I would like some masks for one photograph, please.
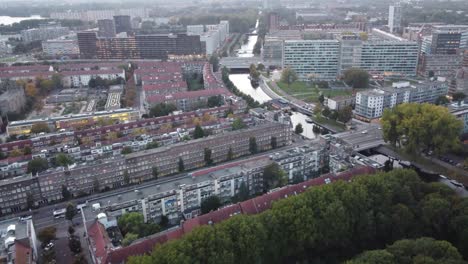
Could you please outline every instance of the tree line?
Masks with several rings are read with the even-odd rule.
[[[339,182],[310,189],[302,194],[275,202],[272,209],[255,216],[238,215],[218,224],[199,227],[182,238],[157,246],[150,255],[131,257],[128,263],[219,263],[219,259],[226,263],[339,263],[350,259],[362,253],[366,254],[349,263],[414,263],[405,261],[401,262],[387,262],[390,253],[397,260],[406,254],[413,256],[429,252],[421,252],[425,243],[436,248],[449,249],[444,254],[455,260],[460,260],[460,253],[464,258],[468,258],[468,199],[457,197],[450,188],[442,184],[422,182],[413,170],[394,170],[390,172],[358,177],[349,183]],[[394,242],[408,252],[395,253],[390,247],[378,253],[365,251],[382,249]],[[440,245],[424,239],[411,242],[401,239],[417,239],[421,237],[431,237],[438,240],[448,240]],[[375,256],[373,262],[359,262],[360,258]],[[407,246],[413,242],[415,246]]]
[[[248,106],[252,108],[256,108],[260,106],[260,103],[250,96],[243,93],[235,86],[229,78],[229,71],[225,66],[222,70],[222,79],[224,83],[228,89],[229,90],[236,95],[241,97],[247,102]]]

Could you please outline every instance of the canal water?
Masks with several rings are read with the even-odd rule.
[[[254,88],[248,78],[250,74],[230,74],[229,78],[239,90],[246,94],[250,96],[260,103],[266,102],[273,99],[265,93],[260,87]],[[293,112],[291,118],[293,129],[297,124],[301,123],[303,127],[304,131],[302,134],[304,136],[312,139],[317,136],[313,133],[313,124],[306,122],[307,116],[301,113]],[[241,46],[237,53],[237,56],[242,57],[254,57],[253,50],[254,46],[257,41],[258,36],[253,34],[257,33],[256,32],[256,28],[249,37],[247,42]],[[256,25],[258,28],[258,20]]]

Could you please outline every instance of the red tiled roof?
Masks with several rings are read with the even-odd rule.
[[[31,263],[31,261],[32,255],[31,257],[32,250],[30,246],[29,240],[25,239],[21,240],[15,240],[15,264],[27,264]]]
[[[75,71],[64,71],[60,73],[65,76],[84,75],[90,75],[109,74],[121,74],[125,71],[122,69],[109,69],[105,70],[83,70]]]
[[[177,88],[187,88],[187,86],[186,82],[182,81],[178,81],[180,82],[170,82],[151,84],[147,85],[143,85],[143,89],[146,91],[151,91],[164,89]]]
[[[48,71],[50,67],[50,65],[26,65],[22,66],[16,66],[4,67],[0,67],[0,72],[12,72],[31,71],[29,72],[36,71]]]
[[[25,77],[31,78],[42,77],[49,77],[53,75],[53,72],[45,71],[32,71],[30,72],[0,72],[0,78],[6,78]]]
[[[169,95],[152,95],[147,97],[147,101],[152,103],[156,103],[168,101],[184,99],[188,99],[200,97],[206,97],[218,95],[231,95],[231,94],[228,90],[224,89],[213,89],[209,90],[205,90],[191,91],[177,93]]]
[[[88,230],[88,234],[89,236],[92,240],[94,242],[92,246],[94,250],[94,255],[99,259],[103,259],[106,257],[107,253],[107,246],[109,242],[105,233],[104,226],[96,220],[91,226]]]

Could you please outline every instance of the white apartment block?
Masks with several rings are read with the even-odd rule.
[[[67,27],[55,26],[45,26],[47,27],[42,27],[33,29],[23,30],[21,32],[21,37],[24,42],[30,42],[39,40],[43,40],[54,39],[69,34],[69,30]]]
[[[310,78],[321,80],[335,80],[338,75],[338,71],[340,55],[340,42],[337,40],[287,40],[284,42],[283,53],[283,68],[289,67],[295,71],[301,80],[306,80]]]
[[[208,55],[215,53],[218,48],[222,46],[222,45],[226,40],[229,36],[229,22],[225,20],[221,20],[219,24],[211,25],[187,25],[187,35],[200,35],[200,41],[205,43],[206,53]]]
[[[402,16],[401,7],[399,3],[397,3],[397,4],[389,6],[389,11],[388,24],[389,30],[391,33],[395,33],[400,31],[401,29],[401,24]]]
[[[77,40],[48,40],[42,42],[42,48],[44,53],[51,56],[64,55],[72,55],[79,54],[79,49],[78,45]]]
[[[114,70],[99,70],[77,71],[67,71],[60,73],[63,75],[62,80],[64,87],[79,87],[88,86],[90,80],[94,78],[101,77],[99,78],[110,80],[117,79],[118,77],[125,78],[125,71],[122,69],[118,69]]]

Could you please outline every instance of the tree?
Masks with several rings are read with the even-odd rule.
[[[152,173],[153,179],[158,179],[159,174],[158,169],[156,166],[153,166],[152,169]]]
[[[195,126],[194,133],[194,137],[195,139],[202,138],[205,136],[205,133],[202,127],[198,124]]]
[[[254,65],[256,64],[251,64],[249,68],[250,76],[252,80],[257,80],[259,78],[260,74],[257,70],[256,66]]]
[[[435,76],[435,75],[434,71],[430,70],[428,73],[428,77],[431,78]]]
[[[122,245],[124,246],[128,246],[129,245],[134,241],[138,239],[138,234],[131,233],[127,233],[122,241]]]
[[[213,68],[213,72],[217,72],[219,69],[219,59],[217,55],[215,54],[214,54],[210,57],[209,62],[212,66]]]
[[[151,235],[159,231],[160,229],[159,225],[152,223],[144,223],[144,216],[140,213],[136,212],[124,213],[118,220],[117,223],[119,228],[124,236],[130,233],[137,234],[139,238]]]
[[[164,228],[168,226],[169,222],[169,218],[165,215],[162,215],[160,220],[159,225]]]
[[[52,76],[53,87],[56,89],[61,88],[63,87],[62,82],[62,78],[61,74],[57,73],[54,73]]]
[[[384,171],[387,172],[393,170],[393,160],[389,159],[387,159],[384,164]]]
[[[27,209],[32,209],[34,206],[35,201],[34,200],[33,194],[31,192],[27,192],[26,195],[26,199]]]
[[[223,105],[223,100],[221,95],[215,95],[217,96],[212,96],[208,97],[207,104],[207,106],[211,108],[212,107],[218,107],[222,105]]]
[[[26,145],[23,149],[23,154],[26,155],[30,155],[32,154],[32,150],[31,147],[27,146]]]
[[[300,134],[304,132],[303,128],[301,123],[298,123],[295,127],[295,132],[296,134]]]
[[[40,172],[47,170],[49,167],[47,159],[41,158],[35,158],[28,162],[27,171],[28,173],[32,173],[34,175]]]
[[[125,155],[128,154],[132,153],[133,151],[131,147],[127,146],[123,148],[122,149],[121,154]]]
[[[36,123],[32,125],[31,129],[31,133],[35,134],[42,133],[49,133],[50,131],[50,129],[46,122],[39,122],[41,123]]]
[[[262,39],[260,38],[258,38],[257,41],[254,46],[253,51],[254,54],[257,55],[261,54],[262,43]]]
[[[341,109],[337,111],[338,115],[337,119],[341,122],[346,123],[351,120],[353,115],[352,108],[351,106],[346,106]]]
[[[63,153],[59,153],[55,158],[55,161],[58,166],[66,167],[67,166],[73,164],[73,159],[69,156],[68,155]]]
[[[264,64],[260,63],[257,65],[257,70],[260,71],[264,71],[265,69],[265,68]]]
[[[449,103],[449,101],[446,96],[440,96],[436,99],[435,104],[438,105],[445,105]]]
[[[231,146],[230,145],[227,155],[227,160],[229,161],[233,159],[234,158],[234,154]]]
[[[247,185],[243,180],[240,186],[237,193],[236,194],[233,199],[234,202],[241,202],[246,200],[249,199],[250,195],[249,189]]]
[[[377,250],[367,251],[347,263],[350,264],[367,264],[380,263],[384,264],[409,263],[462,263],[462,257],[456,248],[447,241],[439,241],[432,238],[424,237],[419,239],[411,240],[406,239],[397,241],[383,250]]]
[[[281,82],[288,84],[288,87],[298,79],[296,72],[292,69],[288,67],[288,68],[283,69],[281,76]]]
[[[454,101],[455,101],[459,104],[457,105],[460,106],[462,102],[463,102],[466,97],[466,95],[465,94],[461,92],[456,92],[458,93],[454,93],[452,97]]]
[[[75,231],[74,227],[71,225],[68,227],[68,232],[70,236],[74,235]]]
[[[314,115],[318,116],[321,115],[321,114],[323,110],[322,106],[321,104],[317,104],[317,106],[316,104],[313,110]]]
[[[131,182],[130,176],[127,169],[125,170],[124,171],[123,176],[123,180],[124,184],[128,185],[128,184],[132,183]]]
[[[150,110],[149,116],[152,117],[166,116],[167,115],[176,110],[177,110],[177,107],[173,104],[159,103],[152,107]]]
[[[249,150],[251,154],[256,154],[258,151],[258,147],[256,142],[256,138],[254,137],[250,137],[249,140]]]
[[[329,107],[327,106],[326,105],[323,109],[322,114],[324,117],[329,117],[331,115],[331,111]]]
[[[183,172],[185,169],[184,162],[182,158],[183,157],[179,157],[178,166],[178,170],[179,172]]]
[[[428,104],[407,103],[399,105],[392,109],[385,110],[381,121],[384,140],[391,143],[394,146],[403,146],[407,152],[414,153],[424,151],[433,151],[439,155],[458,147],[460,143],[458,138],[462,128],[461,122],[448,111],[445,107]]]
[[[43,248],[44,247],[51,242],[51,241],[56,239],[56,228],[54,227],[48,227],[41,229],[38,234],[37,237],[42,243]]]
[[[368,88],[370,76],[368,72],[364,70],[357,68],[350,68],[344,72],[343,78],[345,82],[346,83],[356,89],[357,88]]]
[[[279,187],[284,186],[287,182],[286,174],[277,163],[272,163],[264,168],[263,173],[264,188],[264,192]]]
[[[272,136],[270,142],[272,150],[273,149],[277,148],[277,138],[274,136]]]
[[[27,83],[25,87],[25,94],[30,97],[35,97],[38,93],[38,91],[34,84],[34,83],[30,82],[32,83]]]
[[[232,129],[235,130],[239,130],[245,128],[246,128],[246,126],[242,119],[238,117],[233,121],[232,125]]]
[[[212,164],[213,162],[212,157],[211,159],[212,155],[212,150],[208,148],[205,148],[204,151],[204,160],[206,165],[208,166]]]
[[[79,237],[75,236],[71,236],[69,240],[69,247],[72,253],[73,252],[75,254],[79,254],[82,250],[80,239]]]
[[[68,220],[72,222],[73,218],[77,215],[77,212],[76,205],[72,203],[68,203],[66,208],[65,217]]]
[[[318,97],[318,99],[321,105],[323,105],[323,104],[325,100],[325,98],[323,94],[319,94],[321,95]]]
[[[316,125],[314,125],[312,131],[313,129],[313,133],[318,134],[321,132],[320,127]]]
[[[62,185],[62,196],[63,200],[69,200],[72,196],[71,192],[68,189],[66,185]]]
[[[202,200],[201,205],[201,213],[204,214],[217,210],[222,205],[219,197],[215,195],[214,195]]]

